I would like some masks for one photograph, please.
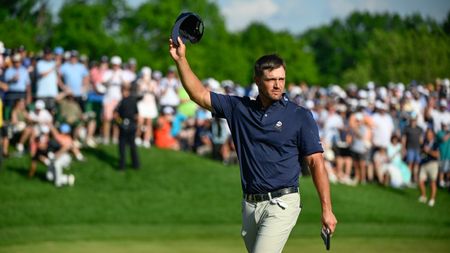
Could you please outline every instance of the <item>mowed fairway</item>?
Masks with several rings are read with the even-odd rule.
[[[77,178],[75,187],[58,189],[44,180],[45,167],[40,167],[38,175],[30,180],[26,176],[30,158],[10,158],[4,164],[0,174],[0,252],[163,252],[246,252],[240,236],[240,223],[241,195],[238,166],[224,166],[217,162],[188,153],[165,151],[156,149],[140,150],[142,169],[138,171],[129,170],[122,174],[113,168],[117,162],[117,148],[112,146],[85,151],[88,160],[82,163],[74,162],[70,170]],[[439,190],[436,206],[432,208],[417,202],[418,189],[395,190],[372,185],[353,187],[333,185],[332,190],[335,213],[339,222],[332,244],[332,252],[450,252],[450,194]],[[303,177],[301,183],[303,210],[284,252],[325,252],[320,236],[320,205],[310,177]]]

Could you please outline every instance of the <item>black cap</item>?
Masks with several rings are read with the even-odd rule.
[[[172,30],[171,38],[174,44],[178,45],[177,37],[180,37],[184,44],[188,39],[192,43],[196,43],[200,41],[202,37],[204,29],[203,21],[201,19],[197,14],[190,12],[181,13],[178,17]]]
[[[52,49],[49,47],[45,47],[43,51],[45,55],[46,54],[51,54],[52,53]]]

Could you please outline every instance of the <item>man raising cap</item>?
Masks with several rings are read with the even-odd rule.
[[[318,129],[310,111],[291,102],[285,95],[285,62],[276,55],[265,55],[257,60],[254,67],[254,80],[260,93],[255,101],[247,97],[241,97],[217,94],[206,89],[191,68],[186,57],[186,46],[178,36],[178,47],[170,38],[169,51],[177,67],[183,85],[192,100],[204,108],[211,111],[215,117],[225,118],[230,128],[239,159],[241,176],[241,183],[243,191],[242,228],[241,234],[244,240],[248,252],[257,253],[264,253],[281,252],[296,222],[301,210],[298,189],[298,179],[300,171],[299,158],[305,159],[311,170],[312,176],[322,204],[322,228],[327,229],[330,233],[334,232],[337,221],[332,211],[332,207],[328,177],[324,165],[323,152],[318,133]]]

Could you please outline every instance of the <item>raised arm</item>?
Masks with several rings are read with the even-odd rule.
[[[319,196],[322,208],[322,223],[323,227],[328,228],[332,234],[335,229],[337,221],[332,211],[332,207],[330,189],[328,177],[325,167],[322,153],[314,153],[314,154],[307,156],[306,159],[308,165],[311,171],[312,177],[314,183]]]
[[[190,98],[196,103],[200,106],[210,111],[212,110],[210,95],[209,90],[204,87],[202,83],[192,70],[187,60],[186,55],[186,46],[178,36],[178,42],[179,46],[175,45],[171,39],[169,41],[169,50],[170,54],[174,61],[177,67],[179,73],[180,79]]]

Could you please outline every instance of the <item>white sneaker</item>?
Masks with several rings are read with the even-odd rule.
[[[114,145],[118,144],[118,139],[114,138],[113,137],[112,144],[116,144]]]
[[[420,196],[418,200],[420,203],[426,203],[427,202],[427,198],[424,196]]]
[[[84,156],[80,153],[79,153],[75,155],[76,159],[79,161],[84,161],[85,160]]]
[[[428,203],[429,206],[432,207],[435,205],[435,200],[434,199],[430,199]]]
[[[137,146],[141,146],[143,143],[141,138],[135,138],[135,143]]]
[[[86,145],[92,148],[95,148],[97,145],[93,138],[87,138],[86,143]]]
[[[22,143],[18,143],[16,146],[17,151],[21,153],[24,151],[24,145]]]
[[[75,181],[75,176],[71,174],[69,175],[68,176],[68,184],[69,186],[73,186]]]
[[[146,148],[150,148],[151,146],[150,142],[148,141],[144,142],[143,143],[143,147]]]

